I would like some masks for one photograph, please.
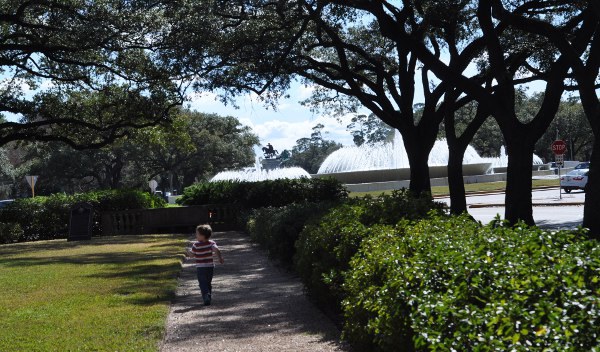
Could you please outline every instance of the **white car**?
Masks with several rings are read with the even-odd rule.
[[[589,169],[575,169],[560,178],[560,187],[565,190],[566,193],[570,193],[572,190],[579,189],[585,191],[586,186],[588,181],[588,177]]]

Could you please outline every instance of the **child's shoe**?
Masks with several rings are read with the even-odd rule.
[[[206,306],[210,306],[211,304],[211,295],[209,294],[203,296],[204,305]]]

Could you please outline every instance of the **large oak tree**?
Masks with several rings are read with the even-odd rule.
[[[543,135],[558,109],[560,99],[565,89],[565,83],[569,70],[569,64],[565,55],[552,55],[555,51],[548,41],[541,36],[522,31],[507,21],[495,17],[499,1],[483,0],[471,3],[475,6],[477,29],[473,34],[477,39],[471,41],[484,43],[484,53],[479,69],[494,79],[494,85],[491,90],[483,81],[468,77],[438,56],[435,46],[416,38],[406,31],[404,23],[420,20],[414,15],[414,3],[402,0],[402,7],[385,1],[377,2],[356,0],[344,2],[348,5],[365,10],[377,17],[382,34],[404,44],[445,84],[457,89],[485,106],[498,122],[506,142],[509,158],[505,218],[512,223],[522,220],[533,225],[531,193],[531,175],[532,155],[536,141]],[[529,83],[536,80],[546,83],[544,101],[535,117],[529,121],[520,121],[515,110],[515,95],[518,85]],[[559,6],[558,10],[564,21],[564,28],[572,34],[575,51],[583,54],[593,32],[577,14],[565,12]],[[512,1],[507,4],[509,13],[524,13],[530,17],[552,15],[553,10],[541,11],[538,7],[540,1]],[[437,3],[424,1],[419,4],[430,4]]]
[[[334,113],[354,112],[358,106],[366,107],[379,118],[402,133],[411,169],[410,189],[417,193],[430,191],[428,157],[437,137],[438,129],[446,111],[444,105],[456,102],[444,102],[443,98],[448,86],[435,80],[428,65],[418,59],[401,38],[384,35],[380,19],[368,8],[357,6],[355,1],[279,1],[200,1],[180,2],[174,33],[196,33],[196,35],[182,35],[168,41],[181,43],[169,51],[184,72],[192,74],[196,71],[196,64],[220,67],[196,82],[198,89],[220,89],[229,94],[247,90],[262,94],[267,101],[283,95],[293,79],[300,78],[305,84],[317,86],[307,103]],[[413,22],[408,16],[394,25],[405,28],[405,33],[415,40],[423,43],[441,29],[440,19],[451,16],[454,26],[454,35],[464,38],[474,11],[461,11],[462,3],[440,6],[432,11],[415,12],[419,18]],[[480,41],[451,57],[452,68],[461,74],[484,47]],[[422,114],[416,115],[413,108],[418,101],[417,85],[423,89],[425,102]],[[442,61],[442,47],[436,47],[435,54]],[[208,47],[210,50],[193,50]]]
[[[172,77],[160,65],[154,52],[161,42],[161,34],[165,29],[162,15],[164,8],[160,2],[107,0],[90,2],[81,0],[42,1],[8,0],[0,3],[0,111],[9,119],[0,123],[0,146],[16,140],[61,141],[78,148],[98,147],[126,134],[129,129],[167,121],[169,109],[181,101],[177,88],[171,81]],[[118,109],[122,113],[110,114]]]
[[[593,236],[600,237],[600,171],[600,99],[598,93],[598,84],[600,65],[600,5],[597,1],[589,0],[567,1],[531,1],[532,8],[541,12],[551,10],[556,14],[552,16],[529,16],[511,11],[503,6],[502,1],[493,1],[495,18],[507,21],[513,26],[523,31],[547,38],[568,64],[571,70],[569,77],[579,93],[583,108],[591,126],[595,139],[591,160],[591,167],[587,189],[584,216],[584,226],[590,229]],[[574,32],[572,26],[573,22],[581,23],[580,35]]]

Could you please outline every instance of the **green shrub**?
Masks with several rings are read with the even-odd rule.
[[[430,196],[414,197],[406,190],[392,192],[390,195],[383,195],[377,198],[367,197],[350,200],[345,204],[335,207],[322,217],[318,223],[308,225],[302,232],[296,245],[295,268],[302,279],[309,293],[317,302],[320,306],[340,312],[340,303],[345,295],[342,289],[343,279],[343,274],[349,267],[350,260],[358,250],[363,239],[377,233],[379,226],[388,224],[392,225],[404,219],[416,219],[426,216],[431,210],[442,210],[442,204],[432,202]]]
[[[394,225],[402,220],[409,219],[419,219],[424,217],[431,211],[441,212],[445,207],[444,203],[437,202],[433,202],[429,195],[413,196],[408,189],[393,190],[390,194],[383,194],[378,197],[367,196],[360,198],[355,198],[352,202],[366,209],[362,214],[360,221],[367,226],[379,224],[382,225]]]
[[[196,184],[185,189],[182,197],[178,199],[178,203],[184,205],[229,204],[237,204],[248,209],[253,209],[267,207],[279,207],[294,203],[310,202],[333,201],[347,198],[347,192],[341,183],[333,178],[317,179],[300,178],[291,180],[285,179],[256,182],[239,182],[229,181],[211,182]]]
[[[253,239],[267,249],[270,257],[278,261],[286,267],[291,268],[295,251],[295,245],[300,233],[306,224],[319,218],[329,209],[333,206],[333,203],[297,203],[281,207],[270,207],[253,210],[247,225],[248,231]]]
[[[69,211],[71,202],[73,197],[59,194],[47,197],[42,197],[18,199],[0,211],[0,221],[5,222],[17,223],[22,228],[23,232],[18,241],[24,241],[45,240],[49,239],[66,237],[69,218]]]
[[[150,194],[148,193],[135,190],[102,190],[104,191],[99,191],[77,194],[73,196],[73,202],[87,202],[93,205],[95,209],[106,211],[107,210],[118,210],[139,209],[160,208],[165,207],[166,203],[164,199]]]
[[[95,235],[100,234],[100,212],[108,210],[122,210],[161,207],[166,204],[162,199],[140,191],[130,190],[106,190],[72,195],[58,194],[42,197],[18,199],[0,210],[0,222],[13,223],[19,224],[23,232],[19,237],[17,241],[27,241],[44,240],[67,237],[70,211],[74,204],[81,202],[87,202],[93,205],[95,211],[93,220],[94,224],[93,229]]]
[[[20,225],[16,223],[6,223],[0,222],[0,244],[13,243],[18,241],[23,235],[23,231]]]
[[[344,336],[358,348],[373,351],[395,351],[402,345],[404,350],[437,351],[455,351],[492,350],[499,351],[522,350],[589,351],[600,348],[600,244],[587,240],[582,233],[562,231],[553,233],[522,225],[512,228],[487,226],[483,227],[466,217],[449,218],[436,218],[413,223],[404,222],[394,227],[383,227],[363,242],[360,251],[351,261],[351,269],[346,274],[344,287],[346,295],[343,305],[345,316]]]

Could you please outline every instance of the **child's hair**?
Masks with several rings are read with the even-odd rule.
[[[207,240],[212,236],[212,229],[210,225],[198,225],[196,228],[197,233],[199,233],[203,235]]]

